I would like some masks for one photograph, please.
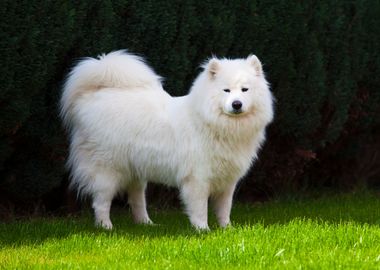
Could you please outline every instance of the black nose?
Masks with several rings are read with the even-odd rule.
[[[242,107],[242,103],[239,101],[233,101],[232,104],[233,109],[237,111],[241,109]]]

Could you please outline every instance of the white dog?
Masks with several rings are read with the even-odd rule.
[[[259,60],[252,54],[246,59],[237,59],[233,60],[212,58],[203,66],[204,70],[196,79],[188,95],[181,97],[172,97],[163,90],[159,76],[140,58],[124,51],[118,51],[102,56],[97,59],[87,58],[78,63],[70,73],[65,85],[61,101],[61,115],[65,124],[70,131],[71,144],[68,162],[72,175],[72,183],[83,194],[91,194],[97,224],[111,230],[110,209],[112,200],[118,193],[126,191],[135,222],[142,223],[152,223],[146,210],[145,191],[148,180],[179,188],[181,197],[192,225],[198,229],[208,229],[207,215],[209,198],[214,207],[219,224],[224,227],[230,224],[230,214],[234,190],[237,183],[247,172],[265,138],[265,128],[273,119],[272,97]]]

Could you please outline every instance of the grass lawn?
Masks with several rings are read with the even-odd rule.
[[[252,205],[234,205],[232,216],[235,226],[224,230],[217,228],[215,219],[210,219],[211,231],[206,233],[198,233],[191,228],[187,219],[179,210],[150,210],[152,219],[160,225],[152,226],[134,225],[127,210],[118,210],[111,212],[115,229],[110,232],[94,228],[91,214],[85,213],[81,217],[67,218],[35,219],[10,223],[0,223],[0,269],[181,269],[380,269],[380,196],[368,193],[336,195],[317,199],[301,200],[284,200]]]

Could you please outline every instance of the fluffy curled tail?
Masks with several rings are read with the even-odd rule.
[[[124,50],[120,50],[104,55],[99,56],[98,59],[92,58],[86,58],[80,61],[72,70],[69,74],[64,87],[60,103],[61,111],[61,116],[65,125],[70,126],[72,118],[72,108],[76,101],[82,94],[101,90],[103,88],[121,88],[127,90],[130,88],[148,88],[161,87],[161,79],[140,57],[128,53]]]

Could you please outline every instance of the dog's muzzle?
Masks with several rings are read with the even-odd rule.
[[[232,102],[233,113],[236,114],[238,114],[242,112],[242,107],[243,105],[241,101],[236,100]]]

